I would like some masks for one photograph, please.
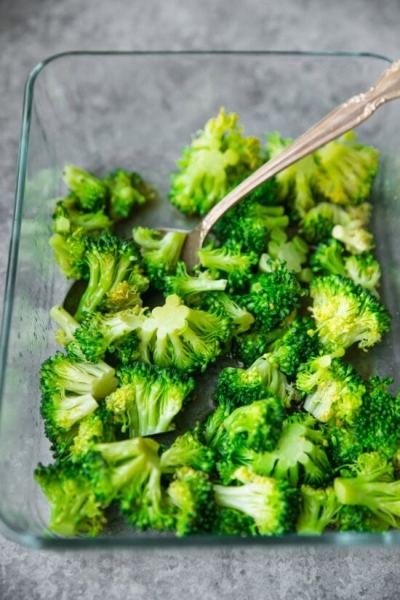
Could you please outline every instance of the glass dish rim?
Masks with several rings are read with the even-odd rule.
[[[85,56],[214,56],[274,56],[350,58],[370,58],[389,63],[394,61],[388,56],[372,52],[342,51],[327,51],[321,50],[307,51],[295,50],[142,50],[131,51],[97,50],[74,50],[57,53],[49,56],[33,67],[26,80],[24,89],[22,114],[17,162],[14,201],[5,284],[3,310],[0,334],[0,416],[3,400],[4,376],[6,363],[16,276],[25,185],[25,180],[35,82],[39,74],[51,63],[61,58]],[[341,547],[348,546],[400,546],[400,531],[392,531],[380,533],[326,532],[321,535],[309,535],[289,534],[271,537],[253,537],[198,535],[181,538],[175,537],[156,537],[140,534],[130,537],[64,538],[51,535],[47,537],[39,534],[18,530],[9,522],[7,517],[0,510],[0,532],[7,538],[29,548],[45,549],[98,548],[117,547],[146,548],[211,547],[239,545],[244,546],[254,545],[272,547],[278,546],[321,545]]]

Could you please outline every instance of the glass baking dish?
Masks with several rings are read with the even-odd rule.
[[[198,536],[179,539],[172,534],[138,533],[122,526],[117,519],[101,537],[66,539],[53,535],[46,529],[48,504],[32,476],[38,462],[48,463],[51,459],[40,416],[39,369],[43,360],[55,352],[54,327],[49,315],[50,307],[62,301],[70,285],[59,273],[48,243],[54,199],[65,192],[61,178],[64,163],[71,162],[100,175],[117,167],[133,169],[157,186],[162,200],[140,215],[139,223],[156,227],[189,225],[165,199],[169,188],[169,176],[182,147],[189,143],[191,135],[222,107],[239,114],[247,135],[259,136],[264,132],[278,131],[285,137],[296,137],[341,102],[368,88],[391,61],[386,57],[363,53],[270,52],[72,52],[50,57],[32,71],[26,83],[17,177],[15,205],[0,345],[1,408],[0,421],[0,527],[6,536],[31,547],[136,546],[242,544],[326,544],[330,545],[369,544],[400,545],[400,531],[378,534],[326,533],[321,536],[296,536],[245,538]],[[359,128],[360,141],[375,145],[381,151],[381,167],[373,189],[374,212],[373,229],[377,242],[376,254],[383,267],[382,296],[393,316],[392,331],[376,349],[365,355],[364,368],[395,379],[395,385],[400,386],[400,254],[398,236],[400,227],[400,103],[393,102],[379,110],[373,118]]]

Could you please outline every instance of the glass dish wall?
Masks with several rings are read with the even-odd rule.
[[[247,135],[259,136],[264,132],[278,131],[286,137],[296,137],[341,102],[369,87],[390,61],[384,57],[364,55],[269,52],[222,53],[70,53],[50,58],[34,70],[28,79],[25,97],[12,237],[1,341],[0,493],[0,515],[4,534],[31,546],[133,545],[243,543],[279,544],[292,543],[362,544],[366,543],[399,544],[400,534],[365,535],[329,533],[317,538],[300,538],[293,536],[242,540],[204,537],[182,539],[152,534],[139,534],[119,526],[118,519],[102,537],[90,540],[57,538],[46,531],[48,512],[47,502],[33,479],[33,471],[39,461],[50,462],[50,455],[39,412],[40,401],[38,374],[41,362],[57,349],[53,341],[55,327],[49,316],[50,307],[61,302],[70,285],[59,273],[48,245],[54,199],[65,192],[61,178],[64,163],[71,162],[100,175],[117,167],[136,170],[156,185],[164,199],[140,214],[140,224],[162,227],[192,226],[165,199],[169,186],[169,176],[182,147],[190,143],[191,135],[222,107],[239,114]],[[400,325],[399,314],[400,284],[400,254],[398,238],[400,223],[400,103],[394,102],[382,108],[358,130],[361,141],[373,144],[381,150],[381,169],[374,188],[374,231],[377,241],[376,255],[383,265],[382,296],[394,316],[392,332],[376,350],[366,355],[361,368],[394,377],[400,386]]]

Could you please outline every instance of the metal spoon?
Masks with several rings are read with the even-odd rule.
[[[261,184],[297,161],[348,131],[355,128],[370,117],[376,109],[386,102],[400,97],[400,59],[390,65],[382,74],[377,81],[367,92],[358,94],[340,105],[312,127],[278,155],[263,165],[235,188],[213,208],[187,236],[180,258],[186,263],[189,271],[198,261],[197,253],[211,229],[224,213]]]

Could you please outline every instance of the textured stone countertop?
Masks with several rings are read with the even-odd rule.
[[[396,58],[400,53],[400,5],[398,0],[345,0],[327,3],[322,0],[201,0],[0,0],[0,295],[4,289],[14,196],[15,176],[24,82],[31,68],[45,57],[58,52],[75,49],[281,49],[370,51]],[[140,551],[116,550],[50,552],[26,549],[0,536],[0,600],[66,600],[85,599],[174,600],[181,597],[206,600],[243,599],[305,600],[340,599],[394,600],[400,597],[400,553],[391,549],[377,549],[301,547],[268,549],[232,548]]]

